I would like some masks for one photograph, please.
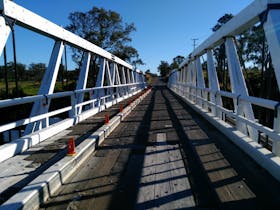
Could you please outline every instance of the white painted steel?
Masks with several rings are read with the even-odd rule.
[[[4,18],[0,16],[0,57],[2,53],[8,38],[11,31],[10,27],[7,25]]]
[[[61,27],[38,15],[24,8],[9,0],[0,0],[0,9],[3,9],[3,14],[7,17],[16,20],[16,24],[17,24],[41,34],[49,37],[55,40],[61,40],[72,46],[97,54],[109,60],[112,60],[128,68],[132,69],[133,67],[129,64],[117,57],[103,49],[84,39],[68,31]]]
[[[264,28],[265,34],[267,40],[270,53],[271,53],[272,61],[274,68],[276,69],[275,74],[278,83],[278,87],[280,87],[280,61],[279,57],[280,47],[280,28],[279,26],[280,14],[279,10],[270,10],[267,15],[267,20],[264,24]]]
[[[197,87],[201,88],[201,89],[205,88],[205,84],[202,68],[200,58],[198,58],[200,57],[196,58],[195,63],[197,75]],[[205,95],[203,95],[202,91],[198,91],[197,93],[198,97],[206,98],[205,97]],[[198,104],[204,108],[205,108],[204,103],[203,104],[201,100],[200,101],[199,99]]]
[[[213,91],[214,92],[210,92],[210,100],[211,102],[220,106],[222,106],[222,101],[221,96],[215,94],[219,91],[220,91],[219,83],[216,70],[215,67],[213,58],[213,54],[212,50],[207,50],[207,67],[209,83],[209,89]],[[211,110],[213,115],[216,115],[220,117],[221,119],[221,113],[216,110],[215,107],[212,107]]]
[[[215,33],[214,33],[200,45],[192,52],[190,57],[188,57],[180,64],[180,68],[188,63],[190,59],[194,59],[194,57],[200,56],[204,54],[205,50],[212,49],[223,42],[223,38],[229,36],[233,36],[237,35],[259,21],[259,15],[267,9],[267,4],[270,3],[279,3],[279,1],[277,0],[273,1],[267,0],[256,0],[253,2],[247,7],[243,10],[237,15],[229,21],[221,28]]]
[[[136,107],[136,103],[134,103],[124,109],[122,114],[121,112],[111,120],[109,124],[103,126],[93,133],[86,139],[78,145],[76,149],[77,155],[73,157],[67,156],[60,160],[35,179],[18,193],[13,196],[7,201],[1,205],[0,209],[38,209],[41,203],[47,200],[50,196],[54,195],[55,192],[76,169],[79,164],[87,159],[88,156],[92,154],[96,147],[97,139],[99,144],[103,141],[130,112]],[[144,95],[137,99],[139,101],[143,100],[143,98],[151,91],[147,91]],[[1,156],[0,157],[0,163],[1,161]]]
[[[193,107],[194,110],[199,113],[219,130],[223,133],[234,143],[247,153],[251,157],[280,182],[280,157],[274,154],[266,149],[262,147],[256,142],[247,136],[233,128],[232,126],[220,119],[216,117],[206,110],[203,109],[188,99],[183,97],[183,100],[188,104]],[[279,134],[275,134],[279,141]],[[252,124],[256,124],[253,121]],[[261,124],[260,127],[264,127]]]
[[[226,52],[228,63],[230,76],[231,86],[232,92],[238,94],[238,98],[234,101],[235,111],[236,111],[238,115],[244,116],[250,120],[254,121],[255,119],[251,104],[247,102],[241,101],[239,103],[239,95],[246,96],[248,96],[248,92],[245,81],[240,64],[238,56],[236,47],[235,46],[234,39],[230,37],[227,37],[225,43]],[[237,129],[246,134],[249,132],[249,136],[256,141],[257,141],[258,137],[257,131],[251,127],[238,121],[237,122]]]
[[[1,133],[27,124],[24,136],[19,139],[19,142],[24,139],[24,143],[19,143],[22,147],[18,145],[18,151],[12,150],[8,152],[6,158],[25,150],[29,147],[83,120],[127,98],[136,94],[146,87],[145,74],[128,63],[99,47],[53,23],[46,19],[24,8],[9,0],[0,0],[0,55],[6,43],[11,30],[8,24],[12,23],[53,39],[55,42],[48,66],[45,73],[37,96],[28,97],[4,100],[0,101],[0,108],[14,106],[24,104],[33,103],[33,107],[29,118],[21,119],[0,126]],[[71,91],[59,93],[53,93],[64,48],[66,44],[83,51],[84,54],[75,92]],[[87,84],[89,68],[93,60],[100,62],[100,66],[95,87],[90,88],[86,88]],[[67,97],[72,104],[56,110],[48,111],[53,98]],[[67,113],[69,117],[52,125],[49,125],[49,118],[63,113]],[[85,100],[85,94],[89,94],[89,99]]]
[[[279,57],[280,53],[280,0],[256,0],[243,10],[207,39],[199,46],[179,65],[179,69],[172,71],[169,77],[168,87],[173,91],[180,96],[190,105],[224,133],[262,166],[270,172],[273,176],[279,180],[280,170],[280,102],[266,99],[249,96],[237,53],[234,37],[250,27],[254,26],[261,19],[272,59],[272,62],[277,80],[278,88],[280,87],[280,61]],[[220,88],[212,52],[214,48],[222,44],[225,43],[226,53],[226,57],[230,78],[230,84],[231,92],[221,91]],[[252,105],[266,108],[274,111],[275,115],[272,129],[261,124],[255,119],[252,107]],[[208,88],[202,86],[200,69],[198,60],[207,53]],[[261,136],[266,136],[272,143],[272,152],[257,143]],[[230,110],[225,108],[222,102],[222,97],[233,99],[235,110]],[[236,125],[233,126],[225,120],[230,118]],[[208,104],[208,108],[204,107],[203,104]],[[194,62],[196,62],[196,68],[194,68]],[[183,77],[185,72],[186,78]]]
[[[62,41],[57,41],[54,45],[50,60],[42,81],[41,84],[40,88],[38,92],[38,95],[48,94],[52,94],[54,90],[55,84],[57,77],[60,63],[61,59],[64,49],[64,45]],[[44,102],[40,101],[35,102],[32,108],[30,116],[31,117],[38,115],[47,113],[49,108],[50,102],[50,101],[45,100]],[[46,118],[42,120],[35,123],[32,123],[26,126],[26,128],[24,134],[25,135],[29,134],[33,132],[49,126],[49,118]]]
[[[83,58],[82,65],[79,76],[78,81],[76,86],[76,90],[84,90],[86,89],[88,74],[90,64],[91,56],[90,52],[86,52]],[[75,103],[72,104],[79,104],[83,102],[84,98],[84,93],[79,93],[76,97],[76,102],[75,100],[71,101]],[[77,115],[75,114],[80,114],[82,111],[81,107],[80,109],[79,107],[77,110],[77,113],[71,113],[75,116]]]

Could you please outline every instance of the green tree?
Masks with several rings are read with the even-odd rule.
[[[258,85],[260,88],[252,87],[252,95],[264,98],[278,101],[280,96],[279,94],[279,90],[276,79],[274,69],[272,63],[271,57],[265,37],[265,33],[261,24],[253,26],[247,33],[248,34],[246,44],[243,49],[244,53],[244,58],[246,62],[252,62],[255,67],[255,71],[259,71],[260,75],[258,79],[245,76],[249,88],[252,84],[254,86]],[[269,110],[262,108],[258,108],[258,117],[261,123],[272,127],[273,117],[273,113]]]
[[[222,44],[221,45],[215,48],[213,52],[217,63],[217,74],[220,82],[221,81],[222,81],[222,85],[221,89],[228,90],[228,84],[229,82],[228,73],[226,69],[227,64],[226,59],[225,46],[226,45]],[[226,14],[219,18],[216,24],[212,29],[213,33],[217,31],[225,24],[231,19],[233,18],[233,15],[231,14]]]
[[[28,70],[28,74],[29,80],[34,80],[32,81],[40,82],[42,80],[44,73],[46,69],[46,64],[42,63],[31,63],[29,66]]]
[[[180,64],[184,61],[184,56],[179,55],[177,56],[174,58],[173,57],[173,61],[170,65],[170,68],[171,70],[176,69],[178,69]]]
[[[131,40],[130,34],[136,29],[133,23],[123,23],[121,16],[116,12],[110,10],[106,10],[103,8],[93,7],[92,9],[86,12],[74,12],[69,15],[70,24],[65,28],[67,29],[83,38],[108,51],[124,60],[129,62],[133,62],[134,65],[143,64],[143,61],[139,57],[139,55],[136,49],[129,45],[132,39]],[[81,58],[81,52],[78,50],[73,48],[73,60],[78,64],[80,64]]]
[[[164,77],[168,76],[168,75],[171,70],[169,63],[166,61],[161,61],[159,66],[158,67],[158,71],[160,74],[160,76]]]

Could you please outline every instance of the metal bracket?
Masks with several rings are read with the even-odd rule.
[[[49,103],[49,102],[48,98],[46,94],[42,95],[44,96],[45,102],[44,104],[43,102],[43,106],[47,106]]]
[[[17,21],[14,19],[12,19],[8,17],[3,13],[2,12],[2,17],[3,17],[7,26],[9,26],[12,31],[14,30],[14,26]]]
[[[238,107],[239,103],[239,100],[241,96],[241,94],[239,94],[236,99],[237,100],[236,104]]]
[[[214,95],[215,99],[216,99],[219,91],[216,91]]]

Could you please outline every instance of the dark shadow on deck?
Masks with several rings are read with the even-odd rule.
[[[157,180],[150,182],[140,184],[141,178],[144,177],[142,173],[144,165],[144,160],[145,156],[157,153],[168,152],[168,150],[161,150],[153,152],[145,153],[146,146],[153,146],[174,145],[178,145],[179,143],[178,139],[171,140],[167,139],[167,142],[157,142],[148,136],[158,133],[151,128],[151,123],[162,122],[167,120],[173,122],[172,117],[169,112],[167,115],[169,117],[160,116],[157,118],[153,118],[153,112],[164,111],[166,114],[166,109],[160,109],[158,103],[166,107],[166,101],[157,101],[160,99],[155,96],[160,95],[163,90],[167,90],[165,86],[155,86],[151,96],[150,103],[147,108],[142,121],[137,131],[135,138],[135,142],[136,146],[133,146],[125,169],[120,177],[120,180],[112,199],[110,206],[110,209],[139,209],[156,208],[162,205],[179,200],[179,199],[186,198],[192,195],[191,190],[187,190],[156,198],[152,200],[137,204],[137,198],[140,188],[144,186],[153,186],[162,183],[170,182],[172,180],[178,180],[186,177],[185,175],[181,175],[164,179]],[[168,172],[167,170],[157,173],[158,174]],[[163,126],[161,130],[166,131]],[[178,126],[173,123],[173,127]],[[177,171],[177,168],[172,169]],[[166,162],[161,164],[167,164]],[[170,128],[166,128],[167,130]]]
[[[129,159],[125,168],[121,176],[118,184],[116,193],[114,193],[110,204],[109,209],[134,209],[135,204],[137,201],[137,197],[139,189],[139,185],[141,177],[142,170],[144,162],[144,156],[147,143],[152,116],[152,112],[154,108],[155,102],[155,91],[153,91],[151,96],[146,97],[151,97],[150,102],[145,112],[144,116],[138,129],[135,136],[134,143],[138,146],[133,146],[129,156]]]
[[[191,146],[187,140],[188,138],[185,132],[184,128],[180,122],[180,120],[171,106],[171,102],[166,95],[166,92],[168,92],[167,88],[161,91],[167,107],[167,110],[172,121],[173,127],[175,128],[180,140],[181,151],[183,158],[188,174],[194,197],[198,207],[203,207],[212,208],[217,207],[218,199],[217,195],[215,193],[211,188],[207,187],[209,182],[206,176],[202,167],[198,163],[198,158]]]
[[[269,174],[256,163],[246,154],[235,145],[225,136],[221,133],[213,126],[191,108],[179,97],[171,91],[168,91],[186,111],[190,114],[191,118],[207,135],[208,139],[201,140],[194,145],[188,139],[188,143],[183,141],[184,150],[187,152],[191,152],[194,156],[199,157],[194,151],[194,146],[199,146],[206,145],[208,142],[216,145],[219,151],[223,156],[223,158],[219,158],[208,161],[203,161],[204,164],[226,159],[230,165],[223,168],[218,168],[211,170],[204,171],[204,169],[201,169],[205,176],[210,173],[213,172],[230,168],[234,168],[236,172],[236,176],[211,183],[207,177],[206,180],[211,188],[217,188],[229,185],[237,181],[244,182],[254,194],[254,198],[238,200],[226,202],[221,202],[212,190],[212,194],[216,197],[216,202],[218,209],[279,209],[280,203],[280,183],[278,182]],[[175,122],[179,126],[179,130],[183,131],[183,128],[175,113],[170,113],[174,116]],[[196,189],[197,177],[191,176],[191,179],[193,184],[194,190]],[[217,152],[209,152],[203,155],[200,154],[200,157],[210,155]],[[169,112],[173,112],[171,106],[170,107]],[[169,105],[171,103],[166,99]],[[199,189],[201,185],[198,185]]]
[[[275,199],[269,204],[269,197],[271,194],[266,191],[260,192],[263,188],[255,186],[260,182],[267,182],[271,184],[271,180],[256,179],[263,177],[258,175],[254,176],[252,168],[244,169],[247,166],[240,163],[240,157],[235,157],[234,161],[229,161],[240,175],[213,182],[209,179],[208,174],[210,173],[228,169],[228,166],[205,170],[202,165],[203,164],[226,159],[232,159],[230,153],[241,155],[240,150],[233,145],[229,146],[222,146],[227,137],[217,133],[216,129],[212,127],[198,115],[180,99],[172,93],[164,86],[156,86],[152,92],[134,112],[139,112],[134,121],[126,118],[123,122],[132,123],[136,121],[137,126],[127,129],[132,132],[122,133],[121,137],[110,137],[106,140],[118,140],[110,144],[104,144],[98,147],[97,153],[101,157],[111,150],[128,150],[124,158],[121,158],[121,163],[104,176],[109,176],[114,175],[115,170],[117,171],[118,181],[111,183],[98,186],[102,188],[112,184],[116,185],[115,189],[101,193],[97,193],[90,196],[82,196],[78,199],[85,200],[103,196],[112,195],[111,200],[109,205],[109,209],[140,209],[155,208],[173,201],[173,202],[193,194],[196,200],[197,208],[181,208],[184,209],[255,209],[255,204],[260,204],[257,209],[274,209],[279,206],[279,202],[275,202]],[[181,141],[175,138],[171,140],[167,139],[167,144],[179,144],[180,149],[191,185],[192,189],[156,198],[137,204],[137,197],[141,186],[151,185],[167,182],[170,180],[162,178],[162,179],[145,183],[141,185],[142,172],[144,165],[144,156],[169,151],[165,150],[154,151],[147,153],[146,146],[158,146],[161,145],[149,137],[154,134],[160,132],[165,128],[151,129],[152,122],[157,122],[170,120],[177,136]],[[216,189],[243,179],[243,176],[246,176],[245,182],[257,196],[257,201],[253,198],[225,202],[221,202],[215,190]],[[226,158],[215,158],[207,161],[208,155],[218,153],[215,151],[208,151],[202,154],[197,154],[194,147],[205,146],[216,143],[222,140],[221,149]],[[194,141],[187,136],[186,131],[196,132],[200,129],[207,133],[207,137]],[[158,104],[168,107],[166,111],[168,118],[165,114],[161,119],[153,119],[154,112],[165,112]],[[190,114],[187,116],[177,116],[177,111],[185,110]],[[151,167],[166,164],[166,163],[153,164],[145,165],[145,167]],[[130,140],[122,142],[116,142],[120,139],[125,139],[130,138]],[[188,126],[184,125],[183,120],[189,120]],[[67,199],[62,202],[57,201],[58,204],[72,201]],[[159,94],[162,101],[155,101]],[[82,192],[85,190],[95,190],[96,188],[85,188]],[[169,170],[161,170],[158,174],[167,172]],[[163,132],[167,132],[171,128],[167,127]],[[183,176],[179,176],[172,179],[178,179],[183,178]],[[55,206],[53,202],[46,206]],[[263,196],[258,203],[258,196]],[[180,160],[175,159],[169,162],[175,162]],[[91,179],[97,179],[100,177],[92,177]],[[201,161],[202,156],[206,161]],[[83,182],[87,181],[87,179],[80,181]],[[264,178],[270,178],[269,176]],[[248,181],[249,178],[253,178]],[[124,167],[124,169],[119,168]]]

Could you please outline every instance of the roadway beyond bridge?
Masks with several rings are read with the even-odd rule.
[[[186,105],[160,82],[156,82],[152,91],[135,109],[105,140],[80,166],[48,200],[39,207],[42,209],[279,209],[280,201],[280,184],[271,176],[223,135]]]

